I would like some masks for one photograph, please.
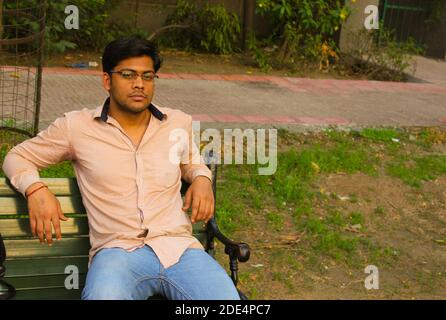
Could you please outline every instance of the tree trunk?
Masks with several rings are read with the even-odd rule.
[[[255,4],[255,0],[244,0],[244,6],[243,10],[244,14],[243,19],[243,31],[242,46],[243,50],[246,50],[247,46],[247,43],[250,36],[254,31],[254,26]]]
[[[3,37],[3,0],[0,0],[0,39],[4,38]]]

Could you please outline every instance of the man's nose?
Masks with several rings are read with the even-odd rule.
[[[144,87],[144,80],[143,82],[142,77],[141,75],[137,75],[136,79],[133,82],[133,87],[135,88],[139,88],[143,89]]]

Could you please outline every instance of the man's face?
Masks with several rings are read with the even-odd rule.
[[[154,91],[154,80],[143,80],[142,74],[148,72],[155,73],[152,59],[147,56],[129,58],[120,62],[112,71],[117,72],[126,72],[123,74],[117,73],[113,73],[110,75],[104,72],[103,79],[104,88],[110,93],[111,102],[115,104],[122,112],[137,114],[145,111],[152,100]],[[136,72],[139,74],[135,79],[131,79],[128,77],[129,73]]]

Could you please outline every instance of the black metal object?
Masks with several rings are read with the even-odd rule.
[[[6,250],[1,234],[0,235],[0,300],[5,300],[10,299],[14,297],[16,292],[14,287],[9,284],[5,281],[3,280],[4,274],[5,276],[6,269],[3,264],[6,259]]]
[[[248,244],[243,242],[235,242],[224,235],[220,230],[216,221],[216,212],[214,212],[214,216],[208,222],[206,226],[207,234],[206,249],[205,247],[206,252],[210,253],[214,251],[214,239],[216,238],[225,245],[225,252],[229,257],[229,265],[231,273],[231,279],[236,287],[238,283],[238,262],[245,262],[249,260],[250,256],[250,248]],[[216,192],[217,170],[218,166],[211,150],[210,154],[205,156],[205,161],[208,167],[212,171],[213,181],[213,185],[212,185],[214,196],[214,208],[216,208],[216,202],[217,196]],[[182,181],[182,185],[181,192],[184,194],[189,186],[188,182]],[[242,300],[249,300],[241,291],[237,289]]]
[[[6,131],[11,134],[13,143],[17,144],[26,138],[35,136],[38,132],[41,97],[43,50],[45,31],[46,0],[32,0],[28,1],[10,0],[0,0],[0,15],[2,19],[0,23],[0,130]]]
[[[207,224],[207,246],[206,251],[209,252],[214,250],[214,238],[216,238],[225,245],[225,252],[229,257],[229,264],[232,281],[236,287],[238,283],[238,262],[245,262],[249,260],[250,256],[250,248],[248,244],[241,242],[236,242],[228,238],[220,231],[215,218],[216,213],[214,213],[214,217],[209,220]],[[218,167],[212,151],[207,155],[205,160],[209,168],[213,173],[213,182],[214,204],[214,208],[216,208],[216,201],[217,197],[216,190],[217,190],[216,186]],[[247,300],[247,297],[243,293],[239,291],[239,294],[242,300]]]
[[[384,29],[389,30],[394,30],[397,41],[406,41],[410,37],[420,44],[425,44],[427,35],[429,31],[429,24],[432,13],[433,5],[435,0],[380,0],[380,20],[382,21]]]
[[[236,242],[231,240],[221,233],[215,220],[213,217],[208,223],[208,232],[211,238],[215,237],[225,245],[225,253],[229,255],[230,262],[229,262],[231,273],[231,278],[236,286],[238,282],[238,262],[245,262],[249,260],[250,256],[250,248],[248,244],[241,242]]]

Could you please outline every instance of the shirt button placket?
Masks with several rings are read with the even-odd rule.
[[[144,229],[144,220],[143,201],[143,197],[144,193],[143,190],[143,186],[142,171],[143,169],[140,156],[139,155],[137,151],[135,155],[136,163],[136,174],[137,194],[138,208],[140,211],[141,224],[141,228]]]

